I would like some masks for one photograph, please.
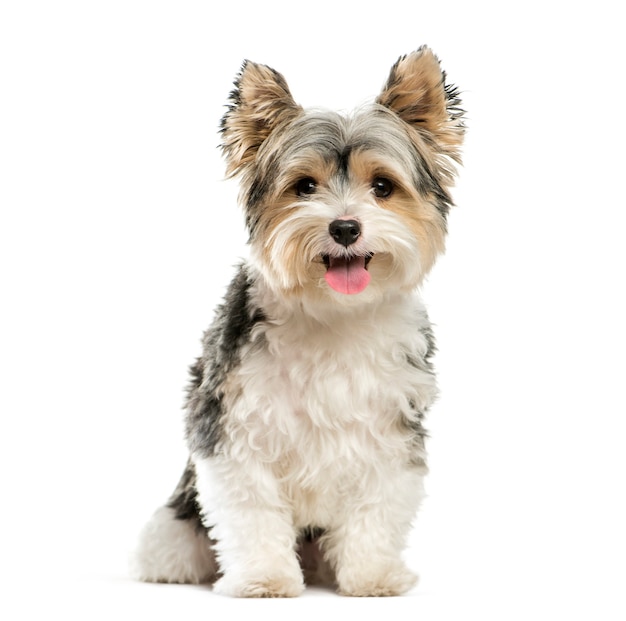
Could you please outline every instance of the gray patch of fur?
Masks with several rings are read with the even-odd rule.
[[[212,455],[221,438],[223,413],[221,387],[229,372],[239,363],[241,347],[246,343],[253,326],[264,318],[262,312],[250,306],[249,291],[251,283],[246,267],[242,265],[229,287],[222,305],[218,307],[214,321],[205,334],[203,340],[203,354],[190,369],[191,375],[186,406],[186,438],[191,452],[206,457]]]

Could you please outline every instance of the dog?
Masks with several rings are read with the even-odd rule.
[[[238,176],[249,241],[249,258],[240,265],[203,340],[203,353],[192,367],[186,402],[185,429],[190,458],[175,492],[143,529],[133,561],[133,575],[144,581],[176,583],[213,583],[214,592],[237,597],[297,597],[309,583],[327,584],[348,596],[395,596],[411,590],[418,579],[401,558],[423,494],[423,478],[427,474],[424,418],[437,393],[432,361],[434,339],[427,314],[416,290],[444,248],[451,193],[465,128],[458,89],[448,83],[436,55],[426,46],[397,60],[376,100],[348,115],[320,109],[304,109],[294,101],[284,77],[267,66],[246,61],[238,75],[220,128],[228,176]]]

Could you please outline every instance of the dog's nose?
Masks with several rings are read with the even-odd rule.
[[[360,224],[354,220],[334,220],[329,226],[329,230],[330,234],[336,242],[347,247],[356,242],[361,232]]]

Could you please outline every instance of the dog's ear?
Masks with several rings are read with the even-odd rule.
[[[438,150],[458,161],[459,151],[464,135],[463,112],[460,107],[460,101],[457,89],[453,86],[446,84],[446,77],[437,58],[430,49],[425,46],[410,54],[399,58],[391,70],[387,81],[381,93],[377,99],[378,103],[394,111],[400,118],[420,132],[430,144],[434,143]]]
[[[245,61],[235,83],[235,89],[231,92],[228,109],[223,118],[221,126],[222,140],[222,148],[227,161],[227,174],[234,175],[255,159],[258,149],[277,126],[298,116],[302,109],[294,101],[284,78],[281,74],[267,66]]]

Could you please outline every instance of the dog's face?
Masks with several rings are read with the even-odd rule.
[[[401,59],[393,66],[386,85],[374,104],[347,117],[328,111],[304,110],[294,102],[283,77],[269,67],[245,62],[222,125],[223,143],[229,173],[241,175],[241,199],[244,206],[253,258],[269,285],[283,296],[301,296],[348,305],[373,300],[390,291],[415,289],[444,248],[447,212],[452,202],[448,193],[463,136],[462,114],[455,90],[447,85],[436,57],[425,47]]]

